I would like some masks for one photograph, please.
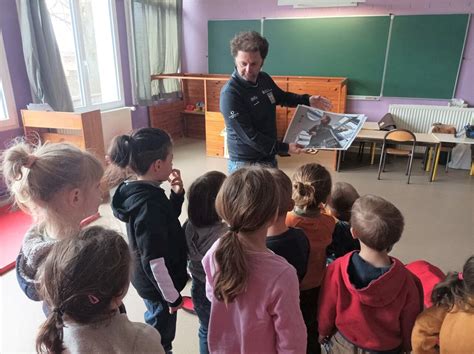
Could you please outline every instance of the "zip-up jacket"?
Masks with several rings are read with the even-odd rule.
[[[150,182],[134,181],[122,183],[117,189],[112,200],[112,207],[114,215],[120,220],[126,223],[129,245],[135,256],[135,261],[132,279],[132,283],[141,297],[148,300],[157,301],[165,300],[172,307],[178,306],[182,299],[180,293],[187,281],[187,274],[186,270],[187,258],[186,242],[183,230],[178,219],[184,199],[184,194],[178,195],[172,192],[169,200],[163,189]]]
[[[267,73],[260,71],[255,84],[244,80],[235,69],[231,77],[222,89],[220,97],[220,108],[225,120],[227,136],[227,145],[230,159],[236,161],[263,162],[272,160],[276,154],[286,155],[288,151],[288,144],[277,141],[276,117],[276,105],[295,107],[299,104],[309,105],[309,95],[299,95],[281,90]]]

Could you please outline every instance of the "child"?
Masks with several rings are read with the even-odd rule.
[[[96,353],[105,352],[140,353],[164,353],[160,340],[160,335],[150,326],[140,323],[130,322],[126,314],[120,314],[118,309],[127,292],[130,280],[131,254],[125,241],[117,232],[96,226],[84,230],[75,237],[55,243],[44,263],[40,276],[40,294],[51,310],[47,319],[40,328],[36,343],[37,353],[60,353],[66,350],[70,353]]]
[[[388,256],[388,252],[400,238],[404,227],[404,218],[395,206],[382,198],[370,195],[358,198],[352,209],[351,223],[353,236],[360,240],[361,248],[360,252],[355,251],[336,260],[328,266],[320,295],[318,315],[320,342],[330,346],[330,353],[343,353],[348,352],[367,353],[371,352],[396,353],[410,350],[410,336],[416,317],[423,308],[423,291],[418,279],[408,271],[398,259]]]
[[[2,162],[2,169],[7,186],[16,204],[34,217],[35,223],[26,233],[16,264],[17,278],[22,289],[29,298],[36,301],[40,300],[36,290],[37,281],[36,276],[38,268],[42,263],[53,245],[57,240],[69,238],[77,234],[80,229],[80,224],[83,219],[96,213],[101,202],[100,180],[103,174],[103,168],[100,162],[92,155],[69,144],[61,143],[52,143],[34,147],[23,142],[18,142],[3,153]]]
[[[316,163],[312,163],[300,166],[293,177],[293,199],[295,203],[295,209],[287,214],[286,221],[286,226],[301,228],[309,238],[310,248],[309,259],[307,268],[308,270],[300,285],[300,306],[307,329],[308,337],[308,353],[320,353],[321,349],[318,342],[317,323],[317,304],[320,287],[326,269],[326,248],[331,242],[335,224],[334,218],[321,212],[322,206],[326,201],[331,189],[331,177],[329,173],[323,166]]]
[[[421,313],[416,320],[412,335],[413,354],[444,353],[470,353],[474,352],[474,338],[472,334],[474,326],[474,256],[470,256],[464,265],[462,273],[450,272],[444,281],[435,286],[432,295],[432,301],[434,306]]]
[[[212,171],[205,174],[194,181],[189,189],[188,198],[188,219],[183,226],[185,232],[188,249],[188,254],[189,260],[188,267],[192,277],[192,284],[191,293],[195,310],[199,318],[200,326],[198,334],[199,338],[200,354],[208,353],[208,345],[207,336],[211,305],[209,301],[206,297],[205,284],[205,273],[201,261],[205,254],[216,240],[228,231],[228,227],[217,214],[215,207],[215,200],[218,192],[227,175],[217,171]]]
[[[332,243],[326,248],[327,263],[329,263],[351,251],[356,250],[360,250],[360,245],[358,240],[353,238],[350,229],[350,225],[351,209],[354,203],[359,197],[359,195],[355,188],[350,184],[345,182],[337,182],[334,185],[326,204],[326,212],[337,219],[335,229],[332,236]]]
[[[306,333],[299,308],[298,289],[298,280],[295,269],[281,257],[268,250],[265,243],[267,228],[275,219],[277,213],[279,200],[275,181],[269,171],[260,167],[245,167],[236,171],[225,180],[216,200],[216,211],[229,224],[230,230],[215,243],[203,259],[203,264],[206,275],[206,286],[207,296],[212,303],[208,337],[210,353],[304,353],[306,348]]]
[[[184,199],[184,190],[179,170],[173,169],[172,163],[173,157],[171,139],[165,131],[155,128],[142,128],[129,135],[123,135],[115,138],[109,151],[109,158],[112,164],[109,168],[113,169],[115,165],[123,169],[128,168],[137,175],[137,180],[128,180],[119,185],[113,197],[112,204],[113,213],[120,220],[126,223],[130,248],[137,257],[135,262],[132,283],[146,304],[145,321],[157,329],[161,335],[162,344],[166,352],[171,351],[176,328],[176,312],[182,305],[182,298],[180,294],[187,281],[186,263],[187,259],[186,242],[184,232],[178,219]],[[160,184],[168,180],[171,186],[171,195],[169,200]]]
[[[282,171],[278,169],[270,169],[277,185],[278,193],[280,197],[280,201],[278,209],[278,215],[276,220],[268,229],[266,243],[267,247],[278,255],[284,258],[296,269],[300,282],[305,276],[307,269],[309,254],[309,242],[304,232],[300,229],[290,228],[286,226],[285,221],[287,212],[293,210],[294,203],[291,198],[292,194],[292,183],[288,176]]]

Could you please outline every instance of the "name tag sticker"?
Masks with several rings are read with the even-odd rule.
[[[267,95],[269,99],[272,104],[275,104],[276,102],[275,98],[272,92],[268,92]]]

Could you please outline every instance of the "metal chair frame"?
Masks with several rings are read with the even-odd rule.
[[[405,175],[408,175],[408,179],[407,184],[410,184],[410,179],[415,148],[416,144],[416,137],[413,132],[405,129],[394,129],[386,133],[384,137],[380,159],[379,165],[378,176],[378,181],[380,178],[381,172],[385,172],[385,166],[387,151],[386,143],[403,143],[412,142],[412,146],[410,150],[407,155],[409,157],[406,168]],[[405,133],[410,136],[409,138],[393,137],[391,139],[390,135],[397,134],[397,133]],[[406,134],[399,134],[404,135]]]

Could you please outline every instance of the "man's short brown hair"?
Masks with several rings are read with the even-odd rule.
[[[404,219],[399,209],[386,200],[380,197],[372,195],[366,195],[357,199],[352,207],[351,223],[355,236],[363,243],[370,248],[379,251],[389,250],[401,237],[404,227]]]
[[[254,31],[250,31],[246,32],[241,32],[234,36],[230,43],[231,55],[235,58],[237,55],[238,51],[249,52],[259,52],[262,59],[264,60],[268,53],[269,44],[265,37],[262,37],[258,32]]]

